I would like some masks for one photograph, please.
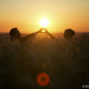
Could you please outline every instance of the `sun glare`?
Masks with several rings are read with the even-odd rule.
[[[49,20],[48,19],[44,17],[44,19],[43,17],[40,21],[40,25],[44,28],[48,26],[49,24]]]
[[[43,32],[45,32],[45,30],[40,31]]]

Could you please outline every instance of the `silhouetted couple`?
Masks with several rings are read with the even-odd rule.
[[[48,32],[46,28],[42,28],[36,32],[28,35],[24,37],[21,37],[21,34],[17,28],[12,28],[9,33],[10,36],[12,40],[16,40],[17,39],[21,42],[25,42],[27,40],[32,38],[36,36],[37,34],[42,32],[42,30],[44,30],[46,34],[47,33],[52,39],[56,39],[53,35]],[[68,40],[72,39],[75,34],[75,32],[71,29],[66,29],[64,33],[64,38]]]

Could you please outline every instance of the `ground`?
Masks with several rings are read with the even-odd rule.
[[[82,89],[82,86],[86,84],[87,85],[89,85],[89,33],[76,33],[75,37],[71,40],[68,40],[64,39],[63,34],[52,34],[58,39],[53,39],[48,36],[48,35],[44,33],[40,33],[42,34],[38,34],[35,38],[30,39],[27,41],[23,43],[21,43],[17,40],[15,41],[11,41],[9,35],[7,34],[1,34],[0,37],[0,88],[3,89]],[[36,80],[38,74],[42,73],[43,72],[44,72],[48,74],[50,78],[50,82],[47,86],[43,86],[45,87],[39,85]]]

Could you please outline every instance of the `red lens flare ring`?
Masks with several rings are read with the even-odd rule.
[[[49,83],[50,82],[50,78],[48,74],[44,72],[39,74],[38,73],[37,79],[37,83],[41,86],[47,86]]]

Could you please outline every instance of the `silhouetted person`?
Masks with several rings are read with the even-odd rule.
[[[64,38],[68,40],[72,39],[72,38],[75,34],[75,32],[71,29],[66,29],[64,33]]]
[[[37,34],[41,32],[41,29],[38,31],[34,33],[28,35],[24,37],[21,37],[21,34],[17,28],[12,28],[9,33],[9,34],[11,38],[12,41],[13,39],[13,41],[17,39],[22,42],[23,42],[31,38],[36,36]]]
[[[9,35],[10,35],[12,40],[20,39],[21,37],[21,35],[17,28],[12,28],[9,33]]]

